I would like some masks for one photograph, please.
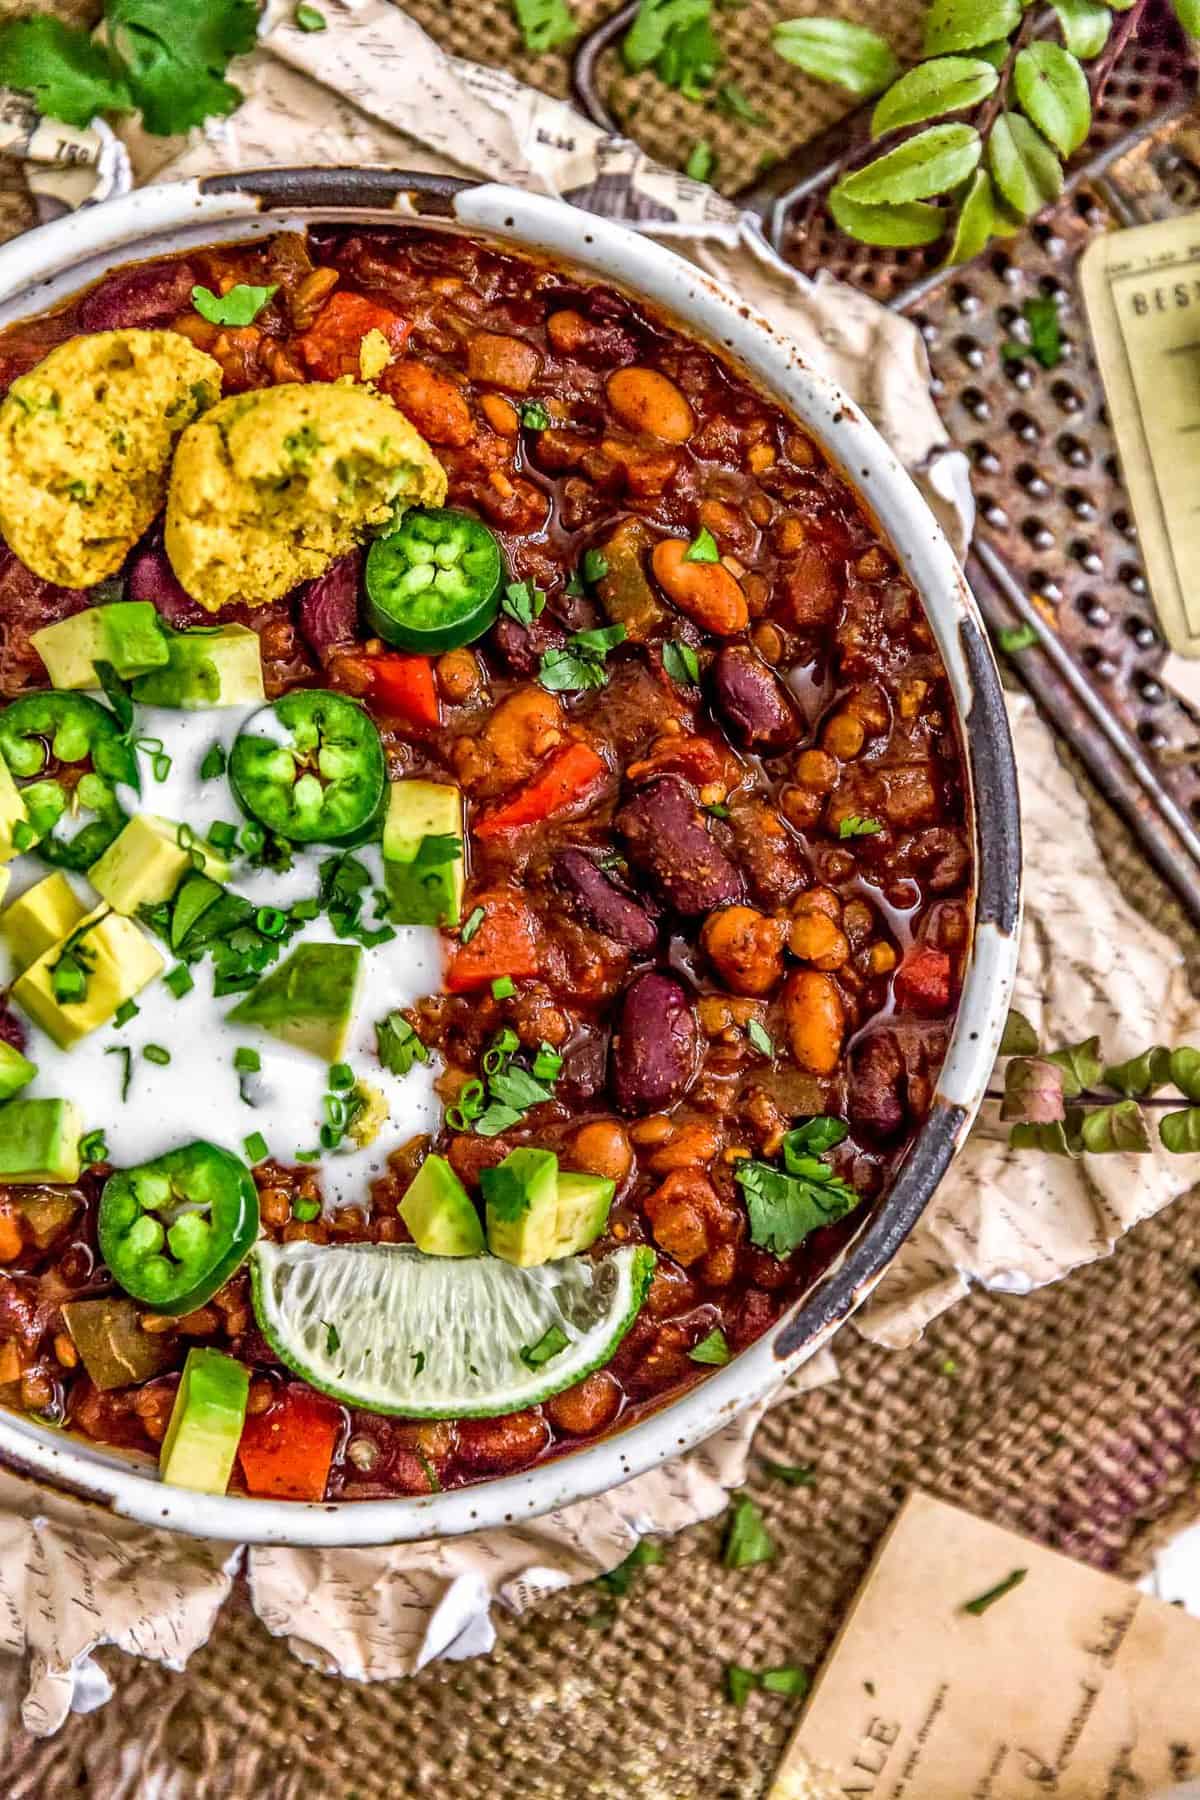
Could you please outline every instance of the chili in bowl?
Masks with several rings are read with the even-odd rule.
[[[346,1544],[467,1529],[600,1490],[695,1441],[809,1355],[878,1277],[924,1206],[979,1100],[1007,1007],[1017,909],[1015,784],[995,672],[963,581],[929,513],[863,418],[707,277],[624,230],[506,190],[375,172],[296,172],[153,190],[38,233],[43,292],[0,250],[0,696],[0,851],[10,883],[0,921],[11,970],[0,1036],[0,1452],[153,1522],[229,1537]]]

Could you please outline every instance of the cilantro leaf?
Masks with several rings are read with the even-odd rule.
[[[691,100],[703,99],[723,58],[711,25],[712,0],[643,0],[621,47],[626,66],[635,71],[652,65],[661,80]]]
[[[0,84],[32,94],[41,112],[68,125],[84,129],[99,112],[130,109],[132,101],[128,86],[106,49],[93,41],[87,31],[66,26],[62,21],[44,14],[10,21],[0,27]]]
[[[569,637],[565,646],[545,652],[541,659],[538,679],[542,686],[551,691],[570,691],[605,687],[609,678],[605,663],[610,650],[625,640],[627,632],[622,624],[575,633]]]
[[[709,181],[715,168],[716,158],[711,146],[706,140],[699,140],[693,146],[685,163],[684,172],[689,178],[701,182]]]
[[[524,403],[520,409],[520,422],[525,429],[537,433],[547,430],[551,424],[551,417],[545,406],[537,400]]]
[[[652,1539],[641,1539],[622,1562],[596,1579],[594,1584],[619,1597],[624,1596],[628,1592],[633,1576],[637,1570],[643,1567],[663,1564],[666,1559],[664,1549]]]
[[[769,1059],[774,1059],[775,1047],[773,1041],[759,1019],[752,1018],[747,1027],[747,1038],[752,1047],[760,1054]]]
[[[1035,628],[1026,621],[1012,627],[1002,627],[997,633],[997,639],[1000,649],[1007,654],[1013,654],[1035,646],[1039,641]]]
[[[727,116],[752,125],[765,125],[770,122],[767,117],[756,109],[749,101],[736,84],[727,83],[720,88],[714,98],[713,104],[717,111]]]
[[[683,561],[692,562],[715,563],[719,561],[719,550],[712,532],[706,527],[701,527],[684,552]]]
[[[211,324],[230,327],[243,327],[252,323],[277,292],[278,285],[260,286],[238,283],[222,295],[217,295],[205,286],[197,285],[192,288],[191,297],[196,311]]]
[[[485,1201],[495,1218],[506,1223],[514,1223],[520,1220],[531,1204],[528,1187],[516,1173],[501,1164],[494,1168],[482,1170],[480,1179]]]
[[[751,1242],[780,1258],[790,1254],[815,1230],[846,1215],[861,1202],[862,1197],[816,1156],[791,1156],[788,1173],[757,1159],[739,1162],[734,1175],[744,1194],[749,1216]]]
[[[800,1159],[805,1156],[821,1156],[845,1140],[849,1129],[844,1121],[830,1115],[817,1115],[794,1128],[785,1137],[783,1145],[785,1166],[790,1173],[801,1173]]]
[[[554,50],[573,40],[578,35],[578,27],[565,0],[513,0],[513,10],[527,50],[535,54]]]
[[[688,1352],[689,1359],[696,1363],[717,1366],[722,1366],[730,1361],[731,1351],[723,1330],[719,1327],[715,1327]]]
[[[839,839],[844,840],[859,836],[877,835],[883,831],[882,822],[869,817],[851,814],[844,817],[839,821],[838,832]]]
[[[781,1463],[764,1458],[762,1466],[765,1472],[772,1478],[790,1487],[805,1487],[815,1485],[815,1473],[812,1465],[791,1465]]]
[[[775,1553],[775,1546],[757,1505],[748,1495],[740,1494],[733,1501],[723,1549],[722,1562],[727,1569],[735,1570],[773,1560]]]
[[[551,1325],[537,1342],[531,1346],[523,1347],[520,1351],[521,1360],[531,1369],[538,1369],[567,1347],[570,1341],[567,1334],[557,1325]]]
[[[528,581],[510,583],[505,589],[500,609],[527,629],[543,611],[546,601],[544,590],[531,585]]]
[[[699,680],[699,663],[696,649],[681,640],[670,640],[664,644],[662,652],[663,666],[669,677],[679,685],[696,685]]]
[[[375,1029],[377,1051],[381,1065],[391,1073],[400,1076],[407,1075],[416,1061],[428,1062],[430,1053],[408,1021],[399,1012],[393,1011],[377,1022]]]
[[[1022,307],[1022,313],[1029,330],[1029,341],[1008,340],[1001,345],[1001,354],[1005,360],[1016,360],[1031,353],[1043,368],[1050,369],[1058,365],[1062,358],[1061,321],[1055,298],[1046,294],[1027,298]]]
[[[230,58],[254,49],[258,15],[256,0],[107,0],[106,15],[109,41],[128,78],[129,88],[149,133],[167,135],[182,132],[211,116],[227,116],[241,103],[242,91],[224,77]]]

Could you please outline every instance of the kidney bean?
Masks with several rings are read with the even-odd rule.
[[[326,663],[332,650],[354,638],[358,611],[358,596],[362,562],[361,554],[355,551],[337,559],[323,575],[304,585],[299,602],[299,625],[302,633],[322,663]]]
[[[831,1075],[838,1063],[845,1026],[844,1006],[837,986],[830,974],[808,969],[796,969],[789,975],[782,995],[791,1052],[794,1060],[801,1069],[817,1075]]]
[[[543,613],[526,626],[503,612],[492,627],[491,639],[499,653],[514,673],[526,676],[534,674],[539,667],[541,656],[551,649],[563,647],[567,635],[556,622]]]
[[[723,645],[715,660],[713,672],[715,704],[735,738],[744,745],[772,752],[791,748],[805,728],[799,712],[786,687],[748,644]]]
[[[624,993],[611,1055],[611,1085],[617,1105],[625,1113],[647,1113],[674,1104],[689,1087],[696,1073],[699,1036],[693,1003],[681,983],[673,977],[654,971],[637,976]]]
[[[104,280],[83,300],[78,309],[79,326],[86,332],[167,324],[176,314],[191,307],[191,292],[197,278],[192,266],[184,261],[137,266],[117,273]]]
[[[635,365],[615,371],[606,381],[606,394],[614,414],[629,430],[654,436],[667,443],[678,444],[685,443],[695,429],[695,419],[688,401],[675,383],[657,370]]]
[[[725,903],[743,898],[743,884],[740,872],[710,836],[701,814],[680,779],[664,775],[643,786],[619,811],[614,822],[626,841],[630,858],[649,875],[670,906],[687,916],[708,912]]]
[[[701,943],[723,984],[738,995],[759,996],[769,993],[783,974],[782,947],[786,929],[782,921],[770,918],[752,907],[736,905],[723,908],[711,914],[702,928]]]
[[[904,1089],[906,1077],[905,1063],[894,1034],[886,1030],[870,1034],[857,1045],[853,1054],[849,1073],[847,1106],[850,1119],[858,1130],[876,1138],[885,1139],[895,1136],[905,1125]]]
[[[179,629],[212,624],[211,615],[188,595],[176,577],[160,540],[152,538],[136,548],[127,567],[127,597],[134,601],[150,601],[169,626]]]
[[[576,896],[587,919],[596,929],[633,950],[647,954],[657,941],[657,924],[645,908],[618,888],[585,852],[569,848],[554,860],[554,874]]]
[[[651,565],[655,578],[672,603],[704,630],[718,636],[733,636],[745,630],[749,622],[749,610],[745,595],[734,576],[720,563],[687,561],[688,540],[667,538],[659,541],[652,552]]]

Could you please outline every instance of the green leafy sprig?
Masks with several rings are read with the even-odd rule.
[[[1052,0],[1050,7],[1016,0],[930,0],[920,60],[905,70],[886,39],[866,27],[838,19],[807,18],[782,21],[773,31],[776,52],[817,81],[841,87],[860,101],[877,97],[871,120],[872,154],[841,174],[828,197],[829,212],[842,231],[867,244],[908,249],[947,239],[946,264],[965,261],[980,253],[991,238],[1010,236],[1059,196],[1065,183],[1064,164],[1087,140],[1096,106],[1112,68],[1135,31],[1147,0]],[[1171,0],[1180,23],[1192,35],[1200,34],[1200,0]]]
[[[1011,1011],[1006,1026],[999,1054],[1008,1058],[1002,1093],[989,1093],[1001,1101],[1000,1119],[1010,1125],[1009,1146],[1074,1157],[1087,1153],[1148,1153],[1154,1138],[1147,1109],[1158,1111],[1157,1136],[1164,1148],[1175,1154],[1200,1152],[1200,1050],[1186,1045],[1173,1049],[1157,1045],[1119,1064],[1108,1064],[1101,1054],[1098,1036],[1054,1050],[1044,1050],[1032,1025],[1021,1013]]]

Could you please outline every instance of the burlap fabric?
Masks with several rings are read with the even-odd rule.
[[[917,1352],[891,1355],[849,1335],[838,1341],[842,1380],[770,1415],[756,1443],[761,1456],[814,1468],[811,1487],[786,1488],[757,1468],[751,1484],[778,1544],[775,1562],[735,1574],[721,1569],[719,1522],[683,1533],[616,1604],[598,1588],[577,1589],[501,1626],[495,1654],[460,1664],[438,1663],[411,1680],[365,1688],[307,1671],[244,1607],[229,1609],[183,1676],[101,1652],[117,1697],[47,1742],[19,1738],[0,1785],[10,1800],[132,1799],[165,1792],[177,1800],[405,1800],[434,1791],[470,1800],[751,1800],[764,1792],[794,1716],[794,1702],[759,1694],[739,1713],[722,1698],[723,1665],[817,1664],[906,1486],[914,1483],[1118,1574],[1143,1574],[1158,1543],[1200,1513],[1200,1192],[1133,1231],[1111,1258],[1027,1299],[974,1295],[934,1324]],[[718,17],[732,79],[773,121],[761,131],[697,110],[644,78],[617,77],[612,102],[654,153],[678,161],[680,143],[708,138],[728,189],[751,179],[760,156],[805,141],[843,109],[837,96],[806,83],[764,49],[768,21],[808,7],[757,1]],[[506,0],[410,0],[408,10],[450,49],[504,63],[551,90],[566,91],[565,60],[524,58]],[[1194,981],[1200,977],[1200,940],[1119,823],[1096,801],[1097,841],[1127,895],[1185,947]],[[912,36],[920,0],[894,7],[856,0],[854,16]],[[6,235],[21,221],[20,198],[0,199]],[[577,0],[576,13],[587,22],[609,10],[606,0]]]

